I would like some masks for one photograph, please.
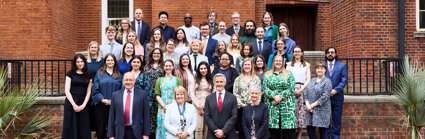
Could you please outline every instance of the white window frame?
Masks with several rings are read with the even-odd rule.
[[[106,17],[108,16],[108,0],[102,0],[101,5],[102,6],[101,13],[101,18],[102,24],[101,28],[102,44],[105,42],[107,42],[107,38],[105,34],[105,29],[109,24],[109,20],[113,19],[115,18],[110,18]],[[134,1],[135,0],[129,0],[129,17],[130,21],[133,17]]]
[[[420,8],[419,6],[420,0],[416,0],[416,30],[419,32],[425,32],[425,28],[420,28],[420,18],[419,20],[420,12]],[[425,11],[425,10],[423,10],[421,11]],[[425,22],[425,21],[423,21],[421,22]]]

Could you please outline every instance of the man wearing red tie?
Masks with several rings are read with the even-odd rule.
[[[148,139],[150,134],[150,114],[149,107],[148,92],[135,88],[134,89],[134,85],[136,80],[133,73],[127,72],[123,78],[123,82],[125,89],[120,90],[113,93],[111,98],[111,105],[109,115],[108,127],[108,131],[107,136],[111,139],[143,139]]]
[[[224,87],[226,83],[226,78],[224,74],[219,73],[214,76],[213,80],[216,91],[208,96],[207,97],[205,102],[204,113],[204,119],[208,128],[207,139],[213,139],[222,138],[235,139],[236,137],[235,129],[235,125],[237,117],[237,100],[235,96],[231,93],[225,91]]]

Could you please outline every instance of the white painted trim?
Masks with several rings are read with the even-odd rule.
[[[417,0],[416,1],[416,30],[419,32],[425,32],[425,28],[420,28],[420,21],[419,17],[420,13],[419,15],[420,12],[419,2],[421,1]],[[424,22],[425,22],[425,21],[421,21]]]
[[[101,45],[102,43],[107,41],[107,38],[105,34],[104,36],[105,32],[106,34],[105,29],[108,25],[109,24],[108,21],[107,13],[108,13],[107,9],[108,5],[107,6],[108,0],[102,0],[101,3],[102,8],[101,11],[101,25],[102,23],[101,32],[102,40]],[[134,0],[129,0],[129,19],[132,19],[133,15],[134,4]]]
[[[107,38],[105,34],[106,33],[104,29],[108,26],[107,15],[108,11],[107,13],[107,4],[108,6],[107,2],[108,4],[107,0],[102,0],[101,3],[102,8],[101,11],[101,23],[102,21],[101,25],[102,23],[101,30],[101,36],[102,40],[101,44],[104,44],[102,43],[107,41]]]

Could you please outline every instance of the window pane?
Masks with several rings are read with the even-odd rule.
[[[119,18],[128,17],[129,15],[128,11],[129,7],[129,0],[108,0],[108,18]]]
[[[420,0],[419,2],[420,10],[425,10],[425,0]]]
[[[424,12],[420,12],[419,17],[419,25],[420,23],[419,28],[424,29],[425,29],[425,10]]]

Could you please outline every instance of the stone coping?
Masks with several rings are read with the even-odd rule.
[[[344,103],[390,103],[394,102],[395,96],[386,95],[368,96],[355,96],[345,95],[344,99]],[[37,104],[42,105],[50,104],[51,105],[63,105],[66,97],[64,96],[59,96],[57,97],[42,97],[36,98],[39,100]]]

